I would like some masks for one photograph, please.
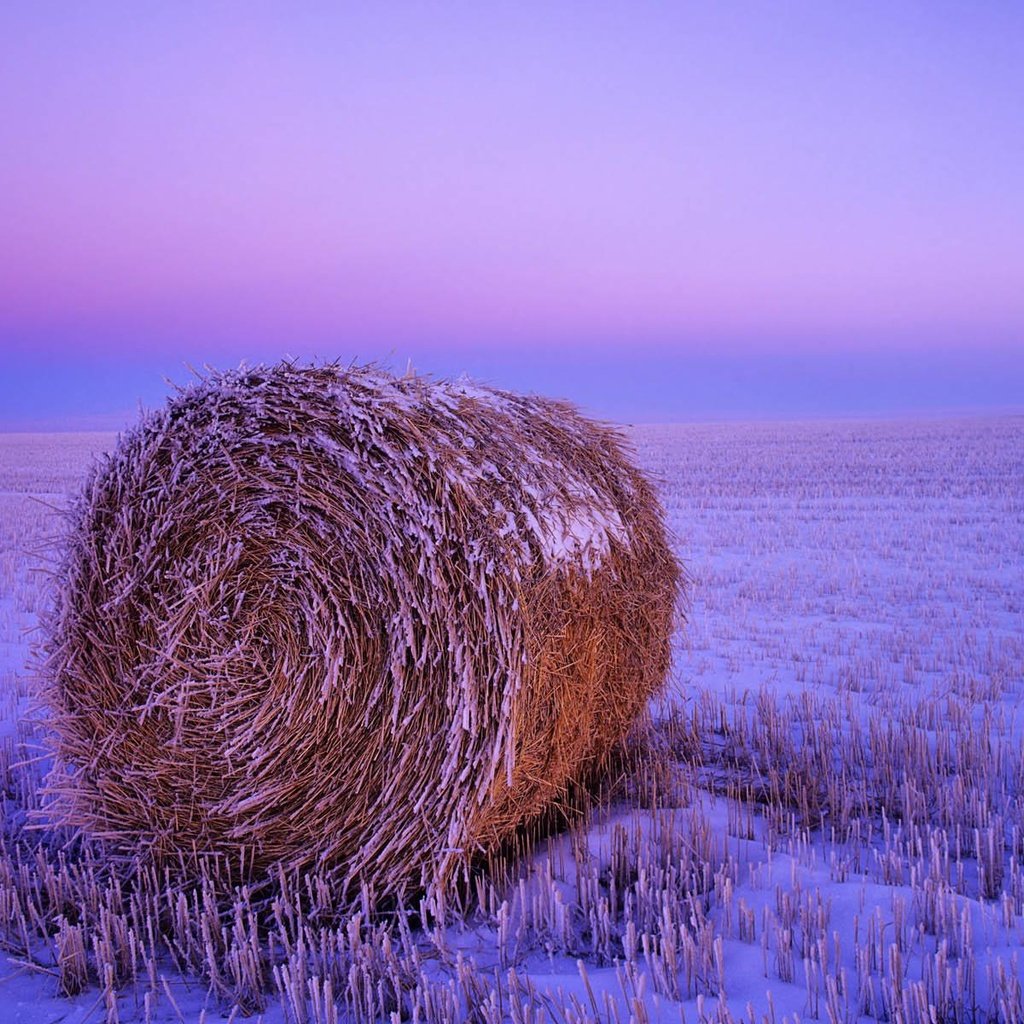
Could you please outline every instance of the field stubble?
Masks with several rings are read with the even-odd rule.
[[[962,421],[645,427],[632,431],[641,461],[656,479],[695,587],[689,627],[679,637],[673,689],[655,711],[654,743],[660,759],[635,762],[579,828],[495,859],[453,904],[336,917],[330,877],[280,875],[263,886],[235,887],[216,862],[191,881],[126,871],[74,836],[29,827],[46,769],[45,726],[31,710],[31,631],[45,599],[46,538],[59,526],[54,510],[79,483],[90,453],[113,442],[102,435],[5,436],[0,441],[0,778],[4,790],[0,853],[0,938],[8,962],[0,990],[5,1019],[209,1020],[246,1014],[303,1024],[349,1019],[494,1022],[687,1020],[779,1024],[785,1020],[1024,1021],[1024,732],[1021,701],[1024,677],[1024,420],[1008,418]]]

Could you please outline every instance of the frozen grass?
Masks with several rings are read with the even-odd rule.
[[[282,877],[238,891],[215,863],[193,880],[116,873],[92,849],[68,836],[26,828],[26,813],[39,802],[40,734],[26,716],[28,639],[43,591],[25,552],[37,550],[54,521],[28,494],[40,491],[51,505],[78,482],[92,438],[0,440],[0,701],[4,836],[0,856],[0,933],[8,962],[0,993],[4,1019],[212,1020],[252,1012],[268,1021],[717,1021],[1024,1021],[1024,707],[1024,420],[637,428],[641,460],[655,476],[696,585],[691,625],[679,641],[676,690],[659,710],[654,755],[626,767],[609,796],[581,828],[493,860],[454,904],[336,918],[330,879]]]

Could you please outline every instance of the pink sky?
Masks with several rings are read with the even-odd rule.
[[[1024,347],[1024,16],[1011,4],[535,4],[501,5],[33,4],[6,5],[0,19],[0,113],[6,158],[0,164],[0,345],[21,369],[55,356],[99,361],[150,353],[154,369],[183,356],[217,361],[307,351],[344,356],[418,355],[447,367],[484,349],[542,358],[553,350],[683,356],[715,346],[730,354],[971,350],[1013,355]]]

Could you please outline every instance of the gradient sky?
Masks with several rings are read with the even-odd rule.
[[[1024,406],[1024,5],[1013,3],[444,3],[374,4],[50,3],[4,3],[0,20],[0,427],[120,425],[137,403],[160,400],[164,376],[187,379],[186,362],[220,365],[290,355],[387,360],[443,373],[469,370],[502,385],[563,393],[606,415],[630,419],[905,412]]]

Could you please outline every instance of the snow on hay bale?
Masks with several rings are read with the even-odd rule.
[[[665,679],[680,570],[669,548],[658,502],[611,428],[586,420],[567,404],[472,384],[392,376],[378,369],[282,365],[217,374],[180,391],[163,410],[149,415],[96,467],[74,512],[49,641],[49,697],[54,713],[58,763],[51,785],[65,819],[126,854],[163,860],[216,852],[250,865],[335,866],[350,881],[393,895],[444,883],[466,856],[494,846],[561,798],[622,739]]]

